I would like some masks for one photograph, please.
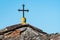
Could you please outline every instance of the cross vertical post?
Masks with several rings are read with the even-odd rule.
[[[23,18],[24,16],[24,4],[23,6]]]

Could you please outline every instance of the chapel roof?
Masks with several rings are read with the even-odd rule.
[[[5,33],[16,30],[17,29],[25,27],[29,27],[33,29],[34,30],[35,30],[44,34],[48,34],[42,31],[42,30],[35,27],[29,24],[14,24],[16,25],[9,26],[4,29],[5,30],[0,31],[0,35],[3,35]]]

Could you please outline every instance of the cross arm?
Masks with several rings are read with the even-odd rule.
[[[18,11],[25,11],[29,12],[29,10],[22,10],[18,9]]]

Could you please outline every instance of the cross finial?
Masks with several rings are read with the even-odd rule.
[[[22,24],[26,24],[26,20],[25,15],[24,16],[25,11],[29,12],[29,10],[26,10],[24,9],[25,5],[23,3],[22,7],[23,5],[23,9],[21,10],[22,9],[18,9],[18,11],[22,11],[23,12]]]
[[[29,12],[29,10],[26,10],[24,9],[25,5],[23,3],[22,7],[23,5],[23,9],[22,10],[18,9],[18,11],[22,11],[23,13],[23,17],[25,17],[24,13],[25,11]]]

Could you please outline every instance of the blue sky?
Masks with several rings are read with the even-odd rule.
[[[25,4],[25,9],[29,9],[29,12],[27,12],[29,13],[25,12],[25,16],[27,19],[27,23],[28,23],[38,28],[43,30],[44,31],[48,33],[56,33],[56,32],[60,33],[60,0],[0,0],[0,29],[2,29],[8,26],[14,25],[20,23],[21,22],[22,12],[18,12],[18,9],[22,9],[22,4]]]

